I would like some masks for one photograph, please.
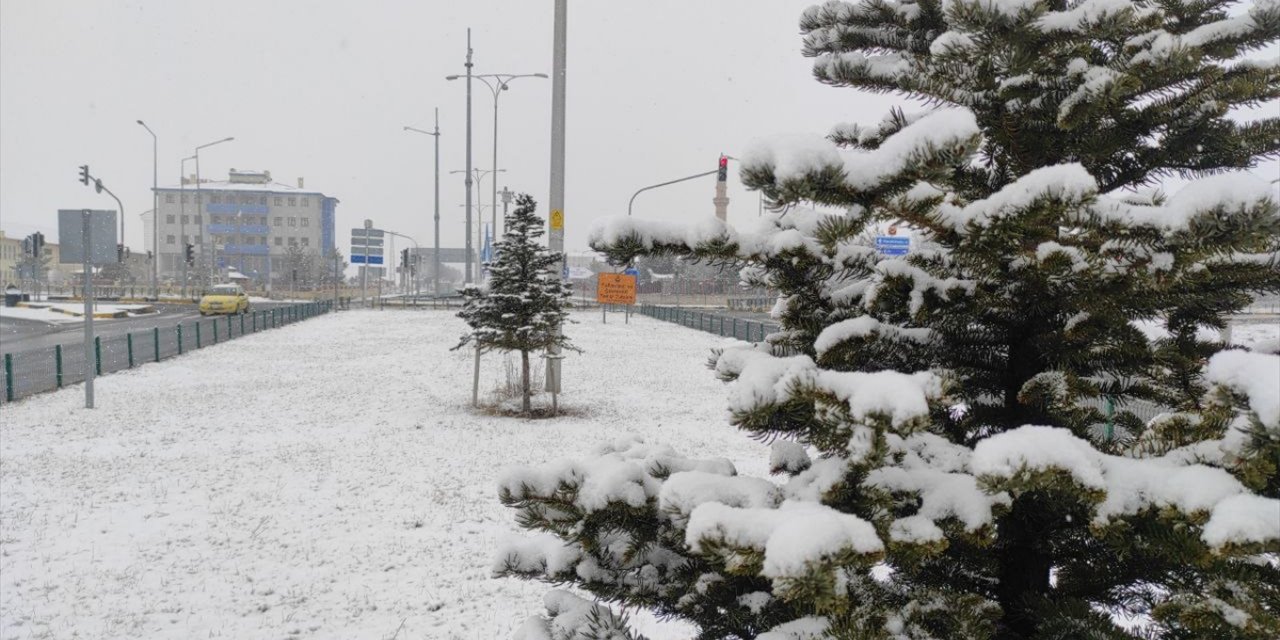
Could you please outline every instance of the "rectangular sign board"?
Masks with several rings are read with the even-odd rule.
[[[89,263],[94,264],[118,263],[117,242],[117,215],[116,211],[100,210],[90,210],[90,238],[88,244]],[[59,264],[83,264],[86,244],[84,236],[83,217],[84,209],[58,210],[60,251]]]
[[[876,245],[878,250],[882,255],[891,256],[904,256],[909,252],[910,242],[910,237],[886,236],[876,236]]]
[[[443,263],[462,263],[466,262],[467,251],[463,248],[440,248],[440,261]],[[421,256],[420,260],[424,263],[431,263],[434,259],[434,248],[423,248],[421,249],[411,249],[412,254]],[[474,258],[475,254],[474,249],[470,254]]]
[[[631,275],[611,273],[598,273],[597,302],[603,304],[636,304],[636,277]]]

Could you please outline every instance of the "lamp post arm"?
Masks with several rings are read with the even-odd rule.
[[[641,193],[645,191],[673,184],[698,178],[718,173],[719,169],[701,173],[670,181],[644,187],[635,192],[630,199],[628,206],[628,216],[630,216],[632,211],[632,206],[636,197]]]

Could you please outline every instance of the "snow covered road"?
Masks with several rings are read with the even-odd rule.
[[[597,315],[582,313],[567,331],[587,353],[568,357],[563,402],[578,415],[539,421],[473,415],[469,407],[471,352],[450,352],[464,326],[448,312],[353,311],[320,318],[98,380],[96,410],[84,411],[79,386],[5,406],[0,423],[0,638],[452,638],[499,639],[540,608],[544,585],[489,578],[488,566],[501,540],[518,528],[496,497],[496,476],[504,466],[584,455],[599,443],[634,433],[665,442],[694,457],[727,456],[745,473],[763,474],[768,453],[724,422],[726,388],[703,365],[717,337],[642,317],[601,325]],[[487,356],[481,384],[485,393],[503,378],[501,356]],[[683,635],[642,621],[637,628],[664,639]]]

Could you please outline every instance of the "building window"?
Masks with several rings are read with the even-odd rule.
[[[176,239],[174,235],[167,235],[167,244],[172,245],[176,243]]]
[[[241,204],[253,204],[253,197],[248,195],[242,195],[241,198]]]
[[[214,224],[221,224],[222,220],[220,216],[219,216],[213,215],[215,216],[211,216],[211,223]]]
[[[301,240],[301,245],[305,247],[309,246],[309,237],[302,237]]]
[[[288,244],[291,246],[297,246],[297,238],[295,237],[289,237],[288,240]]]
[[[308,227],[309,225],[309,218],[305,217],[301,217],[301,226],[304,227]]]
[[[173,214],[167,214],[166,217],[166,224],[174,224],[175,222],[175,215]]]
[[[175,202],[174,195],[172,194],[166,194],[166,203],[170,203],[171,204]]]
[[[210,203],[217,204],[221,203],[221,195],[217,194],[212,194],[210,197]]]
[[[283,205],[283,199],[284,198],[276,196],[278,197],[274,197],[273,202],[274,206],[278,207]]]
[[[189,196],[184,193],[181,197],[181,202],[185,204],[189,202]]]
[[[194,219],[194,223],[198,225],[203,223],[202,222],[202,214],[195,214]]]
[[[186,223],[187,225],[190,221],[190,216],[184,214],[184,215],[181,216],[181,223],[185,225]]]
[[[309,206],[309,198],[304,196],[301,200],[301,204],[304,208],[305,207]]]
[[[203,243],[202,239],[202,235],[196,235],[194,239],[195,244],[200,245],[204,244]]]
[[[297,199],[294,197],[289,197],[288,200],[288,206],[293,207],[297,206]]]
[[[267,197],[262,195],[259,199],[259,204],[264,206],[267,205]]]
[[[296,227],[297,225],[297,218],[295,217],[289,217],[288,220],[288,226],[291,227]]]
[[[283,217],[277,216],[278,217],[274,217],[274,226],[279,227],[283,225]]]
[[[283,242],[283,238],[279,236],[274,237],[274,244],[277,246],[282,246]]]

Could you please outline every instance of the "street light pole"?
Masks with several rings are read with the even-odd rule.
[[[196,170],[196,195],[197,215],[201,220],[201,224],[198,228],[203,232],[203,206],[201,190],[201,184],[199,154],[199,150],[225,142],[233,141],[235,137],[228,137],[195,147],[194,157]],[[211,254],[210,259],[210,275],[211,279],[210,284],[213,284],[216,272],[216,264],[213,256]],[[209,240],[211,248],[214,246],[211,234]]]
[[[560,252],[564,257],[564,218],[565,123],[567,44],[567,0],[554,0],[553,37],[552,104],[549,208],[548,222],[549,226],[548,247],[552,252]],[[549,350],[546,362],[545,389],[552,394],[554,412],[558,410],[557,397],[562,390],[561,371],[562,355],[559,347],[553,345]],[[561,278],[565,277],[568,262],[566,257],[561,264]],[[556,332],[563,332],[561,327]]]
[[[493,95],[494,121],[492,171],[496,173],[498,165],[498,115],[499,99],[501,92],[509,89],[509,83],[514,79],[527,77],[548,78],[547,74],[539,73],[530,74],[485,74],[473,76],[485,83]],[[496,238],[497,232],[497,221],[496,212],[497,197],[496,180],[491,189],[492,231]],[[488,82],[491,77],[495,83]]]
[[[153,202],[152,217],[153,221],[152,284],[153,298],[158,299],[158,265],[159,261],[158,238],[159,213],[158,208],[159,201],[158,194],[158,139],[156,135],[144,121],[138,118],[137,123],[149,133],[153,139]]]
[[[440,227],[439,192],[440,166],[439,160],[440,134],[438,123],[438,108],[435,108],[435,130],[430,132],[405,125],[404,130],[433,136],[435,144],[434,209],[434,247],[435,251],[433,259],[433,296],[439,296],[440,251],[439,234]]]
[[[477,168],[473,168],[472,173],[475,177],[474,181],[476,188],[476,200],[477,220],[482,220],[482,204],[480,204],[480,190],[483,178],[491,175],[496,185],[496,173],[505,173],[506,169],[489,170],[485,170]],[[477,265],[476,280],[479,280],[479,259],[478,252],[483,242],[481,238],[482,230],[482,225],[478,225],[477,230]],[[462,170],[450,171],[450,174],[462,173]],[[469,225],[466,233],[470,233]]]

